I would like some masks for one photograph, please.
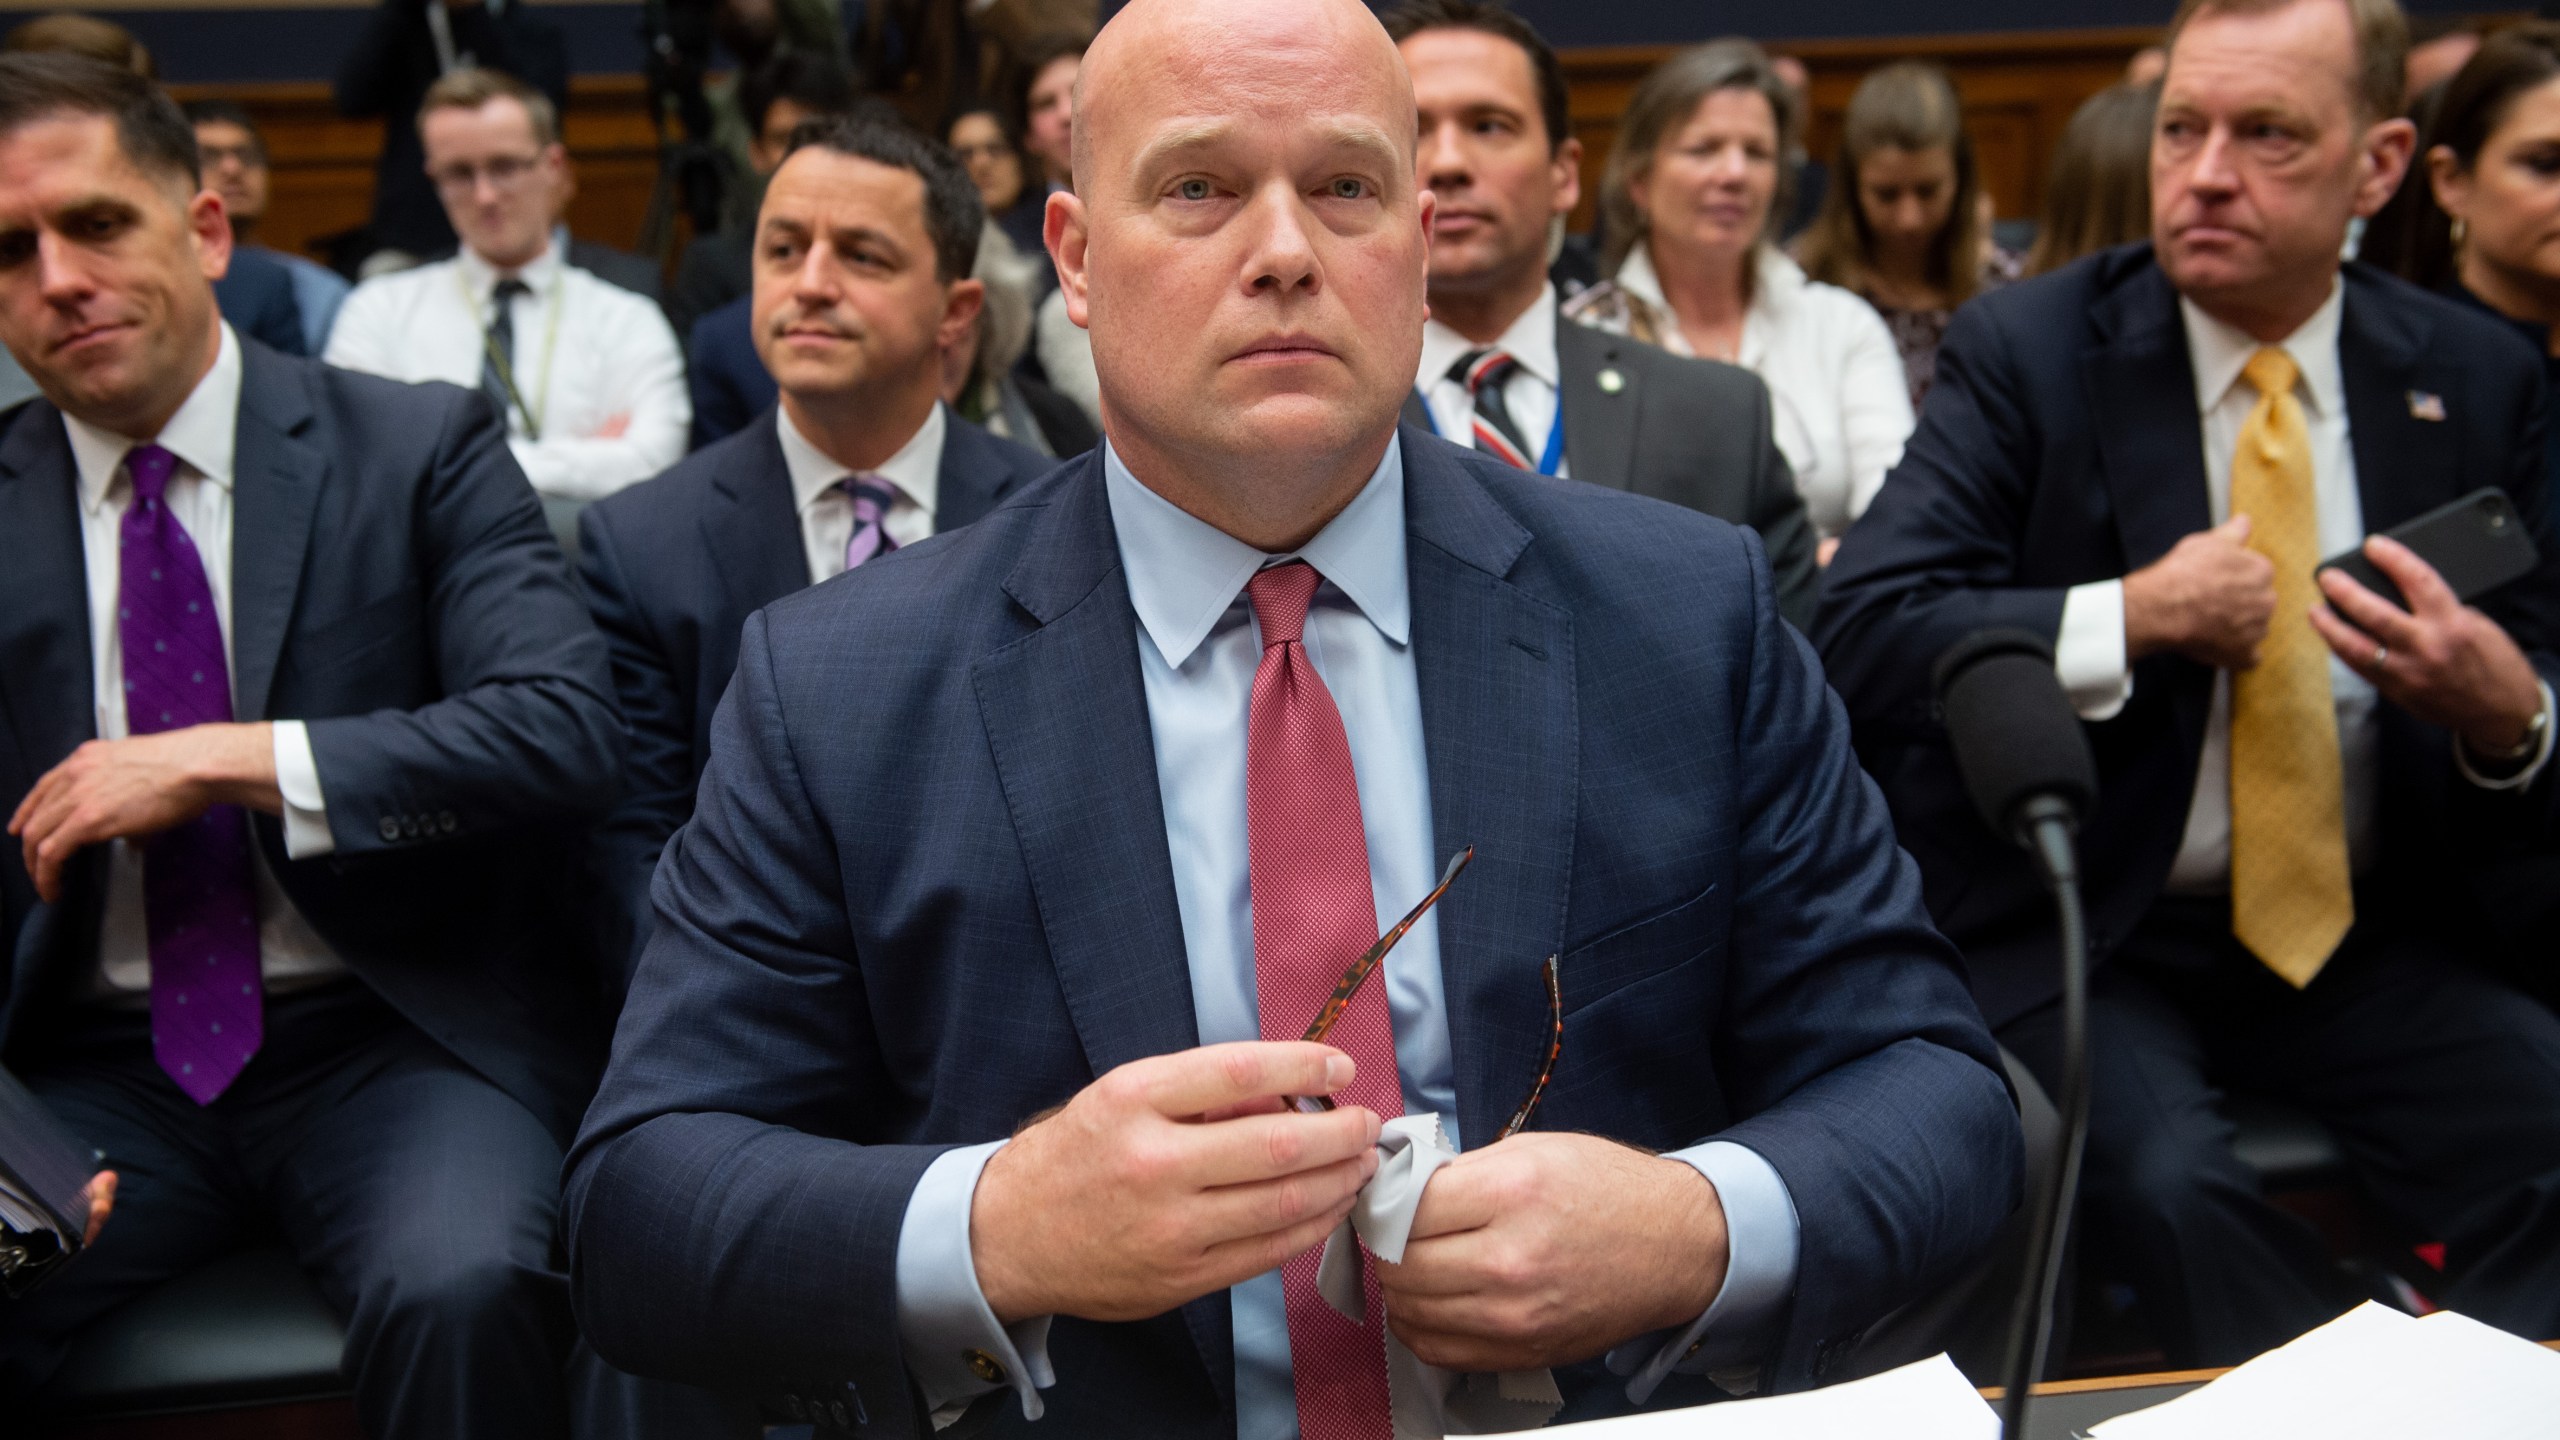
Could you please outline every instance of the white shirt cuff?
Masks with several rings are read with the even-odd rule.
[[[2473,786],[2494,791],[2521,790],[2530,787],[2554,755],[2555,730],[2560,730],[2560,714],[2554,714],[2554,692],[2548,682],[2538,682],[2542,713],[2546,717],[2537,750],[2523,769],[2513,775],[2497,778],[2484,777],[2475,768],[2460,738],[2456,736],[2452,742],[2457,769]]]
[[[2055,650],[2057,674],[2076,712],[2086,721],[2105,721],[2119,713],[2132,695],[2132,679],[2127,662],[2123,588],[2121,579],[2077,585],[2067,591]]]
[[[290,859],[300,860],[330,855],[335,847],[306,724],[298,720],[272,721],[273,756],[283,807],[283,824],[286,853]]]
[[[1661,1332],[1622,1345],[1609,1358],[1609,1368],[1620,1374],[1635,1374],[1640,1368],[1655,1380],[1671,1371],[1696,1374],[1733,1371],[1757,1364],[1794,1291],[1800,1252],[1800,1221],[1784,1181],[1765,1159],[1746,1146],[1727,1141],[1711,1141],[1665,1156],[1695,1167],[1716,1189],[1726,1222],[1729,1256],[1725,1282],[1708,1308],[1682,1332]]]
[[[975,1186],[989,1158],[1007,1142],[997,1141],[949,1151],[930,1164],[913,1192],[902,1222],[896,1258],[897,1307],[900,1335],[908,1370],[922,1391],[937,1430],[955,1422],[975,1398],[1008,1384],[1017,1394],[1025,1420],[1039,1420],[1045,1408],[1037,1391],[1056,1382],[1046,1349],[1051,1317],[1038,1317],[1006,1326],[997,1321],[977,1281],[969,1232]],[[1000,1367],[1001,1381],[982,1379],[970,1362],[972,1352]]]

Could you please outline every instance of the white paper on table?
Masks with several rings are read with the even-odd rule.
[[[2548,1440],[2560,1431],[2560,1354],[2449,1311],[2417,1319],[2370,1301],[2340,1318],[2249,1362],[2187,1395],[2093,1427],[2098,1440],[2249,1440],[2272,1435],[2318,1435],[2324,1440],[2405,1440],[2411,1436],[2461,1436],[2465,1440]]]
[[[1381,1166],[1357,1199],[1351,1214],[1327,1241],[1319,1266],[1318,1291],[1336,1311],[1358,1322],[1366,1309],[1359,1261],[1361,1245],[1385,1263],[1401,1263],[1419,1204],[1433,1174],[1458,1157],[1435,1115],[1422,1113],[1384,1121],[1378,1143]],[[1391,1332],[1385,1339],[1394,1440],[1441,1440],[1445,1436],[1498,1434],[1539,1428],[1562,1407],[1562,1395],[1548,1370],[1494,1374],[1456,1373],[1420,1362]]]
[[[1870,1377],[1801,1393],[1731,1401],[1552,1428],[1548,1433],[1573,1436],[1577,1440],[1886,1440],[1999,1440],[1999,1418],[1947,1356],[1943,1354]]]

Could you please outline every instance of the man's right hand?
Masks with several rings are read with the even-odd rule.
[[[2247,546],[2251,523],[2244,513],[2213,529],[2187,535],[2158,561],[2126,577],[2122,585],[2127,663],[2158,653],[2176,652],[2224,670],[2252,669],[2278,603],[2272,562]]]
[[[1146,1318],[1253,1277],[1320,1242],[1344,1217],[1375,1168],[1379,1117],[1357,1106],[1305,1115],[1287,1107],[1287,1096],[1333,1094],[1353,1079],[1353,1060],[1333,1047],[1296,1042],[1242,1042],[1133,1061],[1105,1074],[1054,1114],[1027,1127],[987,1162],[975,1190],[969,1232],[981,1291],[1000,1323],[1061,1314],[1109,1322]]]

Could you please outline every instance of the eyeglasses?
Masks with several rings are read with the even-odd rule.
[[[1014,157],[1016,152],[1010,144],[1000,141],[993,141],[978,144],[953,146],[951,151],[965,165],[981,159],[1009,159]]]
[[[1438,883],[1417,905],[1350,964],[1303,1038],[1310,1043],[1322,1043],[1348,1008],[1355,994],[1398,942],[1440,900],[1474,856],[1472,844],[1453,855]],[[1547,1049],[1530,1092],[1496,1136],[1497,1142],[1522,1132],[1532,1121],[1560,1057],[1562,1037],[1559,956],[1551,954],[1541,966],[1550,1015]],[[1310,1113],[1335,1109],[1337,1103],[1328,1095],[1298,1097],[1299,1108]]]
[[[475,189],[479,179],[485,176],[494,189],[508,190],[520,185],[540,166],[542,156],[497,156],[478,166],[465,162],[429,170],[430,178],[440,191],[450,196],[466,196]]]
[[[253,143],[237,145],[216,145],[199,143],[199,165],[207,170],[216,168],[227,162],[237,163],[244,168],[256,168],[266,164],[266,157],[261,146]]]

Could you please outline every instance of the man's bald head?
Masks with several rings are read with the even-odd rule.
[[[1113,19],[1088,50],[1077,84],[1073,194],[1052,197],[1047,227],[1070,317],[1090,330],[1108,437],[1139,478],[1212,524],[1268,549],[1296,543],[1347,502],[1383,453],[1419,362],[1429,215],[1414,172],[1416,110],[1405,65],[1378,21],[1355,0],[1138,0]]]

